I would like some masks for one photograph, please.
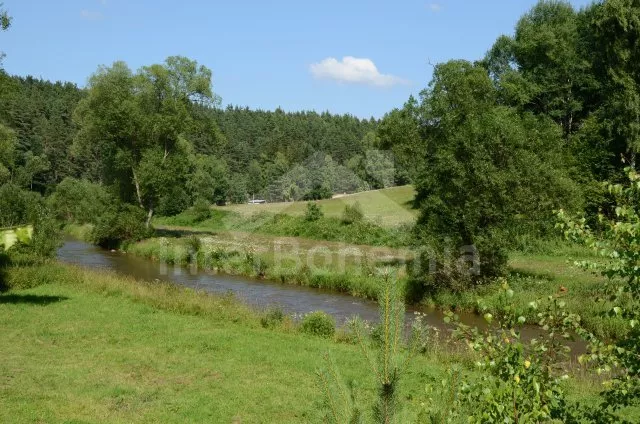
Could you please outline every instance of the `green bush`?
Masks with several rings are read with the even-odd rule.
[[[166,216],[174,216],[186,210],[190,205],[192,200],[187,192],[180,186],[176,185],[176,186],[171,187],[166,195],[160,197],[156,211],[159,215]]]
[[[112,249],[120,247],[122,243],[142,240],[149,235],[149,230],[145,227],[146,213],[141,208],[128,204],[117,204],[105,212],[99,219],[91,233],[90,237],[92,242],[97,245],[105,248]]]
[[[333,194],[330,188],[325,185],[316,186],[308,192],[304,194],[303,199],[307,201],[314,200],[330,199]]]
[[[335,333],[335,322],[334,318],[322,311],[317,311],[305,315],[301,324],[301,331],[304,333],[317,336],[328,338],[332,337]]]
[[[20,255],[24,261],[29,256],[40,258],[51,257],[55,255],[56,250],[60,244],[61,238],[61,228],[54,218],[49,208],[38,193],[22,190],[13,184],[6,184],[0,187],[0,227],[9,227],[24,224],[31,224],[34,228],[33,237],[28,244],[18,244],[8,252],[13,256]]]
[[[279,308],[271,308],[261,319],[261,324],[263,328],[271,329],[279,327],[283,322],[285,318],[284,312]]]
[[[202,242],[200,238],[199,237],[195,235],[190,235],[192,236],[187,237],[185,243],[187,247],[188,252],[192,254],[196,254],[201,250],[202,246]]]
[[[583,332],[579,316],[567,312],[564,300],[551,296],[544,302],[531,302],[529,307],[538,314],[534,322],[540,326],[540,334],[528,341],[521,335],[526,322],[526,318],[518,313],[518,309],[513,299],[514,293],[505,282],[501,294],[501,307],[494,314],[484,313],[488,327],[482,330],[461,323],[458,316],[451,312],[446,313],[445,321],[454,325],[453,337],[472,348],[477,356],[476,365],[480,375],[468,378],[460,388],[460,398],[469,408],[471,414],[468,418],[469,423],[505,422],[585,422],[578,419],[575,408],[569,402],[564,381],[570,378],[565,365],[571,349],[566,345],[566,341],[571,340],[574,334]],[[453,405],[458,410],[460,405]]]
[[[324,215],[321,208],[317,203],[313,202],[309,202],[308,204],[307,202],[307,208],[305,214],[305,221],[311,222],[316,221],[322,218]]]
[[[360,205],[358,201],[352,205],[346,205],[344,210],[342,216],[341,220],[343,224],[349,225],[363,221],[364,217],[364,214]]]
[[[204,221],[211,218],[211,206],[207,200],[200,198],[194,203],[193,208],[194,221],[197,223]]]

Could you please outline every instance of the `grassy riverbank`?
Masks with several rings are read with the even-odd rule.
[[[407,285],[406,273],[402,263],[412,256],[407,250],[345,244],[300,238],[286,238],[254,233],[221,231],[206,235],[195,235],[202,241],[198,256],[198,267],[231,274],[263,278],[278,282],[339,291],[360,297],[375,299],[381,280],[376,274],[378,267],[389,266],[395,268],[400,276],[400,284]],[[530,302],[554,295],[562,296],[570,311],[581,315],[585,327],[601,336],[614,337],[621,335],[625,328],[620,320],[606,316],[607,305],[596,301],[598,289],[605,279],[576,267],[573,262],[590,257],[590,252],[580,247],[561,242],[539,242],[529,243],[529,253],[513,252],[510,256],[510,274],[506,280],[515,292],[514,302],[524,316],[534,319],[534,313],[527,307]],[[462,293],[442,292],[422,299],[422,303],[444,309],[479,312],[483,306],[491,310],[496,308],[502,300],[499,295],[503,279]],[[190,237],[153,238],[127,246],[128,252],[153,260],[186,265],[190,260]],[[68,232],[75,236],[86,236],[89,227],[70,226]],[[178,229],[177,234],[198,230],[192,226]]]
[[[174,238],[154,238],[130,245],[127,252],[150,259],[185,265],[191,261],[190,253],[195,237],[198,241],[198,268],[233,274],[262,278],[285,283],[334,290],[375,300],[381,281],[377,271],[384,267],[393,267],[400,277],[399,284],[405,286],[408,282],[403,261],[411,256],[409,252],[400,250],[370,250],[365,246],[351,246],[355,250],[345,250],[345,245],[300,241],[293,250],[288,245],[279,250],[273,238],[223,233],[217,235]],[[512,253],[510,263],[510,275],[504,280],[499,280],[462,293],[445,292],[423,298],[422,303],[440,308],[479,312],[482,307],[495,310],[502,300],[499,294],[502,285],[506,280],[515,292],[514,302],[524,316],[535,320],[534,312],[527,307],[530,302],[543,299],[551,295],[561,296],[566,301],[568,310],[580,314],[585,327],[599,335],[607,337],[620,335],[624,328],[620,320],[604,316],[608,306],[595,300],[597,291],[604,279],[574,266],[575,260],[584,259],[589,253],[584,250],[568,245],[557,248],[556,253]]]
[[[320,391],[315,382],[315,371],[323,366],[322,354],[327,353],[334,359],[344,378],[355,381],[359,400],[364,403],[374,395],[374,381],[357,346],[302,334],[293,325],[267,329],[260,327],[260,314],[244,306],[231,297],[217,297],[166,284],[141,282],[107,273],[90,271],[65,265],[47,264],[39,266],[9,269],[6,281],[11,290],[0,295],[0,326],[3,330],[0,357],[0,421],[17,423],[38,422],[58,423],[138,422],[142,423],[215,422],[319,422],[322,416]],[[404,407],[402,422],[412,422],[425,398],[425,384],[438,384],[446,371],[456,364],[467,370],[473,369],[470,357],[430,347],[429,353],[417,357],[403,376],[400,399]],[[569,387],[573,398],[588,401],[598,388],[595,382],[576,380]]]
[[[366,246],[351,246],[329,243],[307,243],[302,240],[273,239],[234,233],[226,233],[213,236],[195,236],[176,238],[152,238],[127,246],[127,252],[141,257],[169,264],[187,265],[195,264],[202,270],[266,279],[283,283],[332,290],[370,299],[376,299],[382,280],[379,272],[382,267],[395,269],[400,276],[399,284],[405,285],[404,267],[395,264],[407,252],[373,248]]]
[[[62,265],[45,265],[11,270],[8,281],[14,288],[0,296],[0,326],[3,330],[0,348],[0,421],[17,423],[38,422],[148,422],[317,422],[321,420],[320,391],[316,386],[315,371],[323,366],[323,353],[330,353],[346,378],[356,380],[363,400],[373,396],[374,383],[356,346],[298,333],[294,328],[262,329],[258,315],[229,297],[216,297],[169,285],[144,283],[106,273],[98,273]],[[447,363],[436,364],[422,355],[406,373],[401,400],[408,405],[409,417],[419,410],[419,400],[426,383],[440,378]]]

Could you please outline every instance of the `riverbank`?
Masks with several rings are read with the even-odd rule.
[[[359,297],[375,300],[382,279],[377,275],[381,268],[390,267],[399,277],[399,284],[406,286],[408,281],[404,264],[413,257],[409,250],[326,242],[299,238],[288,238],[241,232],[199,233],[196,228],[187,227],[174,230],[173,236],[149,239],[127,246],[127,252],[144,258],[171,264],[186,265],[192,261],[193,242],[198,245],[197,263],[199,268],[237,275],[261,278],[277,282],[336,291]],[[581,316],[584,327],[602,337],[617,337],[627,330],[620,320],[607,315],[608,304],[596,301],[599,289],[604,282],[603,278],[575,266],[573,262],[590,258],[590,252],[580,247],[564,243],[556,245],[542,243],[529,253],[513,252],[509,263],[510,273],[506,279],[515,293],[514,300],[521,314],[531,320],[536,318],[528,307],[529,303],[553,295],[560,296],[566,301],[568,310]],[[498,280],[462,293],[443,292],[422,298],[419,303],[429,308],[452,309],[462,312],[480,313],[482,308],[495,311],[501,302],[500,289],[505,280]],[[70,226],[70,234],[86,237],[91,227]]]
[[[315,372],[324,365],[323,354],[327,353],[334,359],[344,378],[356,382],[358,399],[364,403],[374,395],[374,383],[359,348],[341,337],[326,339],[302,334],[293,326],[283,325],[265,330],[260,323],[261,314],[246,307],[231,297],[213,296],[169,284],[149,283],[61,264],[46,264],[37,266],[8,269],[9,292],[0,295],[0,326],[4,329],[0,352],[0,421],[18,423],[35,422],[138,422],[142,423],[215,422],[318,422],[322,419],[320,390],[317,386]],[[427,383],[439,385],[447,370],[456,365],[472,373],[473,361],[468,355],[443,350],[432,343],[426,353],[416,357],[403,377],[400,400],[405,409],[400,422],[412,422],[421,409]],[[573,398],[588,402],[598,389],[596,382],[574,379],[569,387]]]
[[[404,287],[409,284],[404,263],[410,256],[409,251],[395,250],[367,250],[366,246],[360,246],[359,255],[348,255],[340,260],[340,251],[320,243],[298,244],[294,250],[283,248],[277,251],[273,242],[280,239],[254,235],[229,237],[223,234],[211,234],[177,238],[154,238],[130,245],[127,251],[132,254],[157,261],[186,265],[195,258],[200,268],[232,274],[262,278],[278,282],[332,290],[375,300],[382,280],[378,274],[382,268],[389,267],[399,276],[398,283]],[[462,293],[443,292],[423,298],[419,303],[429,307],[477,313],[496,310],[502,301],[499,290],[506,280],[515,293],[514,301],[521,314],[534,322],[536,315],[528,306],[530,302],[544,299],[552,295],[560,296],[566,301],[568,310],[580,315],[586,329],[604,337],[617,337],[626,329],[620,320],[606,315],[607,304],[596,301],[598,289],[605,279],[575,266],[574,261],[587,258],[588,252],[570,246],[553,254],[512,253],[510,263],[510,273],[507,277]],[[198,246],[198,255],[190,256],[194,243]]]
[[[325,242],[311,242],[300,239],[268,237],[245,233],[219,233],[214,235],[193,235],[186,237],[160,237],[148,239],[127,246],[127,253],[160,262],[169,265],[195,266],[199,269],[209,271],[269,280],[285,284],[290,284],[335,291],[376,301],[382,279],[381,273],[384,268],[398,276],[398,284],[406,285],[406,274],[403,262],[408,252],[396,250]]]
[[[66,265],[49,264],[9,270],[9,284],[14,288],[0,296],[0,319],[4,339],[0,347],[0,421],[18,423],[35,422],[136,422],[140,423],[225,422],[321,422],[321,397],[314,373],[323,366],[323,354],[328,352],[346,378],[357,381],[359,396],[366,400],[373,395],[374,382],[357,346],[303,334],[291,325],[264,330],[260,322],[261,314],[251,310],[230,297],[213,296],[168,284],[146,283],[101,272],[94,272]],[[443,375],[446,364],[421,355],[405,374],[401,400],[407,405],[407,420],[420,410],[419,403],[427,381],[438,381]]]

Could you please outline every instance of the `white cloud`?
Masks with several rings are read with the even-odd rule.
[[[430,3],[426,5],[428,9],[433,12],[440,12],[442,9],[442,5],[439,3]]]
[[[310,65],[310,71],[315,78],[322,79],[332,79],[340,82],[351,83],[359,83],[380,86],[389,86],[406,83],[403,79],[393,75],[385,74],[380,73],[373,61],[367,58],[357,58],[350,56],[346,56],[340,61],[332,57],[327,58],[319,62]]]
[[[101,12],[95,11],[91,11],[85,9],[80,12],[80,17],[85,20],[94,21],[99,20],[103,18],[103,14]]]

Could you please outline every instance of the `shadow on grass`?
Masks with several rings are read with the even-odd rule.
[[[199,230],[177,229],[155,228],[155,237],[176,238],[180,238],[193,235],[215,235],[218,233],[214,231]]]
[[[27,304],[44,306],[62,301],[69,299],[63,296],[58,296],[21,294],[5,294],[0,296],[0,304]]]
[[[541,280],[552,281],[556,279],[556,276],[549,272],[544,271],[540,272],[537,272],[516,267],[510,267],[508,271],[509,277],[516,278],[533,278]]]

